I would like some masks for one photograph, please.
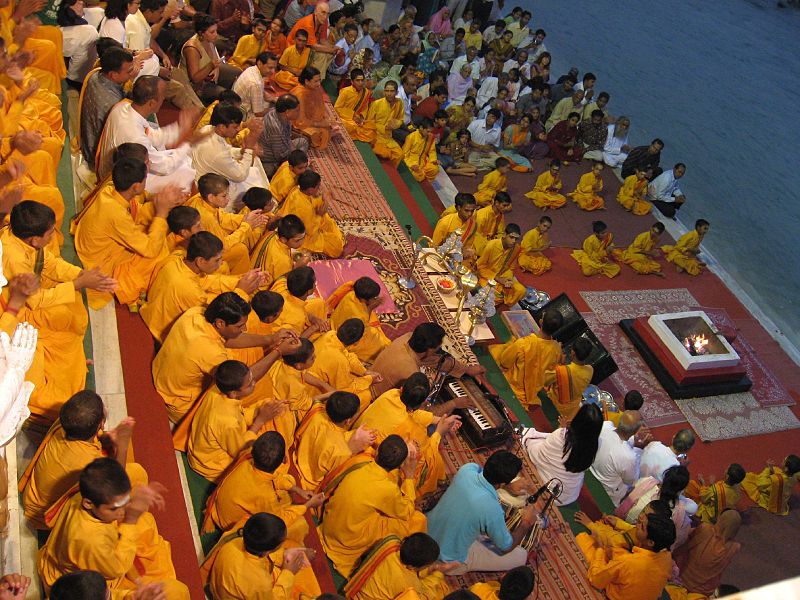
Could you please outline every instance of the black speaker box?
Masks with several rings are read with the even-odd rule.
[[[552,337],[563,344],[574,338],[587,327],[582,317],[566,294],[562,293],[545,305],[537,310],[528,310],[538,325],[543,313],[548,310],[554,309],[561,313],[563,317],[563,322],[562,327],[557,330]]]

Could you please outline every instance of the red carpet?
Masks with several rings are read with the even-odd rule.
[[[153,355],[153,343],[152,336],[139,315],[130,313],[128,309],[117,304],[116,315],[128,412],[136,421],[133,438],[136,459],[147,471],[150,481],[158,481],[167,487],[166,511],[154,513],[161,535],[171,543],[173,560],[178,579],[188,586],[193,598],[199,600],[204,598],[192,533],[173,447],[169,423],[163,400],[155,389],[150,374]]]

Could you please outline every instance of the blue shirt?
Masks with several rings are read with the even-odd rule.
[[[512,537],[505,523],[504,512],[495,489],[484,477],[480,466],[474,463],[468,463],[460,468],[449,487],[434,509],[427,514],[428,526],[428,534],[436,540],[440,547],[440,560],[465,562],[471,545],[482,535],[488,536],[494,545],[504,552],[510,550],[513,544]]]

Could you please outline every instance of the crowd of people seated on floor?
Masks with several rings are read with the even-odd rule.
[[[617,199],[626,210],[645,216],[653,206],[672,216],[686,199],[677,184],[687,168],[659,169],[662,141],[632,148],[629,117],[612,117],[595,75],[551,77],[545,30],[531,28],[532,14],[519,8],[490,22],[494,1],[450,0],[420,27],[412,4],[386,29],[361,15],[359,4],[303,0],[284,2],[109,0],[102,6],[67,0],[56,9],[55,26],[41,24],[41,0],[0,0],[0,98],[3,110],[0,173],[2,272],[3,390],[12,437],[26,418],[48,432],[18,483],[27,523],[50,534],[37,556],[36,572],[49,598],[189,598],[189,588],[176,577],[170,544],[161,537],[150,509],[164,509],[164,488],[133,461],[131,417],[109,429],[103,398],[86,388],[86,312],[116,302],[139,314],[156,342],[151,376],[173,430],[173,440],[193,471],[214,485],[200,530],[223,534],[200,568],[212,598],[323,597],[306,540],[314,526],[328,559],[345,581],[346,598],[385,600],[402,597],[522,600],[533,593],[537,577],[520,542],[535,523],[534,505],[523,509],[520,526],[509,531],[496,490],[524,496],[533,490],[518,456],[505,450],[461,467],[448,486],[440,443],[459,429],[464,399],[427,406],[431,383],[421,371],[440,362],[445,329],[430,322],[390,341],[376,313],[383,292],[379,280],[361,276],[320,299],[311,262],[341,257],[347,239],[328,209],[328,185],[310,157],[344,135],[369,144],[378,157],[407,168],[419,182],[485,173],[475,194],[459,193],[434,227],[434,244],[460,237],[465,263],[483,283],[497,282],[496,303],[511,306],[527,292],[514,275],[517,267],[536,275],[551,269],[548,214],[527,233],[503,218],[513,207],[506,180],[510,171],[531,172],[537,159],[551,158],[527,195],[536,207],[555,210],[567,203],[559,173],[564,165],[593,161],[570,196],[584,211],[604,208],[602,168],[620,168],[625,181]],[[578,535],[591,583],[612,598],[657,598],[669,579],[672,597],[707,597],[740,545],[733,540],[741,520],[735,510],[742,490],[764,509],[785,515],[800,463],[794,454],[756,475],[733,463],[719,481],[690,478],[686,456],[695,441],[690,430],[679,431],[668,446],[654,440],[640,420],[641,394],[629,391],[620,414],[581,400],[592,375],[587,346],[576,342],[567,361],[553,337],[561,314],[545,312],[539,333],[490,349],[519,399],[530,408],[547,395],[562,415],[561,427],[549,434],[528,428],[521,437],[524,450],[541,477],[564,481],[560,505],[576,501],[587,469],[601,482],[618,510],[596,522],[580,512],[577,518],[591,533]],[[615,276],[625,263],[640,273],[661,273],[655,247],[664,227],[657,221],[625,250],[614,249],[606,224],[597,220],[582,248],[572,253],[585,275]],[[65,204],[55,176],[66,139],[60,93],[63,79],[74,94],[72,146],[91,183],[69,225],[82,268],[61,258]],[[694,276],[706,265],[697,257],[709,223],[701,220],[673,246],[662,246],[667,261]],[[499,579],[452,591],[444,577],[473,571],[496,571]],[[0,594],[23,597],[31,580],[21,574],[0,578]],[[484,367],[453,361],[450,374],[482,377]],[[165,100],[180,110],[173,123],[158,126]],[[321,85],[325,79],[339,89],[331,108]],[[426,514],[419,507],[444,492]]]

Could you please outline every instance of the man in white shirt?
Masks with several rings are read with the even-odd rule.
[[[157,75],[168,81],[164,96],[179,108],[186,109],[193,107],[202,108],[203,104],[197,96],[187,79],[183,81],[175,79],[175,75],[181,76],[182,72],[178,70],[173,71],[173,67],[169,58],[153,40],[160,32],[162,27],[176,14],[173,7],[166,8],[166,0],[144,0],[141,5],[141,9],[125,19],[125,47],[130,50],[138,52],[151,48],[156,54],[144,62],[138,76]]]
[[[402,146],[406,138],[411,132],[409,126],[411,123],[411,115],[417,103],[420,99],[417,93],[418,80],[415,75],[408,73],[403,78],[402,83],[398,90],[397,97],[403,104],[404,109],[403,126],[397,128],[392,131],[392,136],[395,141]]]
[[[381,63],[382,57],[380,49],[381,47],[381,41],[384,35],[384,29],[378,25],[373,25],[370,29],[369,35],[363,36],[355,45],[356,52],[359,52],[367,47],[373,51],[373,64]]]
[[[647,199],[657,207],[661,213],[668,217],[673,218],[686,200],[685,196],[679,187],[678,181],[685,173],[686,169],[686,165],[682,163],[677,163],[673,169],[664,172],[649,183],[647,193]]]
[[[260,120],[251,123],[252,127],[242,143],[242,148],[234,148],[227,140],[235,137],[240,129],[243,118],[242,110],[232,105],[218,104],[213,110],[209,125],[204,127],[200,132],[207,135],[192,147],[192,163],[198,179],[206,173],[215,173],[224,177],[230,181],[229,194],[230,201],[229,208],[235,210],[241,207],[241,196],[252,187],[269,188],[269,183],[262,164],[258,157],[258,141],[262,128]]]
[[[472,79],[476,81],[480,81],[480,61],[478,58],[478,49],[471,45],[467,50],[465,55],[455,58],[450,69],[450,74],[459,73],[463,64],[469,64],[472,69]]]
[[[242,103],[241,108],[245,115],[245,120],[254,117],[263,117],[269,107],[267,102],[275,99],[267,95],[264,85],[264,81],[269,81],[277,69],[277,57],[270,52],[263,52],[256,56],[256,64],[244,70],[233,85],[233,91],[241,97]]]
[[[640,463],[640,477],[651,476],[661,482],[664,471],[669,467],[687,463],[686,455],[695,443],[695,437],[692,429],[680,429],[673,438],[671,447],[657,441],[650,442],[642,451]]]
[[[481,152],[493,152],[500,145],[501,133],[501,129],[498,125],[500,119],[502,115],[500,111],[496,109],[489,110],[485,119],[476,119],[472,121],[468,127],[471,137],[472,147]]]
[[[641,419],[638,411],[625,411],[620,417],[619,425],[615,427],[611,421],[605,421],[600,434],[598,451],[591,467],[591,472],[602,484],[615,506],[618,506],[631,487],[639,479],[639,459],[642,451],[640,447],[647,438],[635,438],[633,447],[629,440],[637,434],[641,427]]]
[[[501,37],[506,28],[506,24],[505,20],[500,19],[493,23],[488,26],[483,32],[482,36],[485,44],[488,46],[492,41]]]
[[[334,45],[342,51],[335,55],[328,68],[328,72],[333,75],[339,77],[346,75],[349,71],[351,62],[355,55],[355,43],[358,32],[358,26],[354,23],[347,23],[344,27],[344,36]],[[338,63],[341,59],[341,64]]]
[[[532,38],[531,42],[527,47],[530,55],[528,59],[531,64],[543,53],[548,51],[544,43],[544,39],[546,38],[546,31],[540,28],[536,30]]]
[[[155,123],[148,121],[146,117],[159,111],[165,97],[166,82],[155,76],[143,76],[134,83],[130,102],[124,100],[116,104],[109,114],[99,144],[99,159],[96,165],[99,181],[111,172],[113,151],[116,147],[123,143],[129,142],[142,144],[148,151],[148,176],[146,180],[146,190],[154,194],[170,183],[176,184],[184,191],[189,192],[195,179],[195,171],[191,164],[189,143],[179,143],[191,133],[197,118],[197,110],[182,110],[177,123],[161,128]]]

